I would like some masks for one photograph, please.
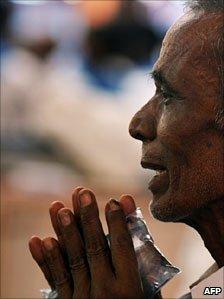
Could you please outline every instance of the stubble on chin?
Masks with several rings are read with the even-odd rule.
[[[152,200],[149,206],[151,213],[154,218],[163,222],[179,222],[190,214],[191,214],[191,210],[190,207],[180,205],[179,206],[177,201],[175,201],[175,196],[165,196],[167,197],[163,198],[162,197],[158,199]]]
[[[149,206],[152,216],[156,219],[164,222],[168,222],[173,221],[173,203],[169,203],[165,205],[160,203],[158,199],[157,200],[157,201],[152,200]]]

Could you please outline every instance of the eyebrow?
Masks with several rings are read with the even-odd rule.
[[[168,92],[176,96],[181,97],[179,92],[173,88],[169,81],[166,78],[162,73],[163,72],[156,70],[154,70],[150,72],[150,76],[154,79],[154,81],[158,83]]]

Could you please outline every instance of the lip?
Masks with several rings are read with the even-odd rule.
[[[159,159],[155,161],[143,159],[142,158],[141,163],[142,167],[148,169],[154,170],[157,171],[156,175],[149,181],[149,185],[148,186],[149,190],[154,194],[152,195],[161,195],[165,193],[169,187],[170,181],[169,176],[169,172],[167,168],[164,164],[161,163],[161,159]]]

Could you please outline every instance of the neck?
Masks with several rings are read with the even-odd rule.
[[[203,240],[206,247],[220,268],[224,265],[224,198],[216,201],[199,210],[194,214],[184,220],[183,222],[192,227],[199,233]]]

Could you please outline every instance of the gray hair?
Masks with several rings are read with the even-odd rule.
[[[224,10],[224,0],[190,0],[186,1],[186,6],[192,10],[195,11],[203,10],[206,11],[211,11]]]

